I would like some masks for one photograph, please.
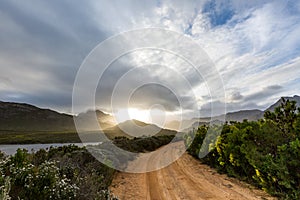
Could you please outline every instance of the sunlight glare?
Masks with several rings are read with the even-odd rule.
[[[117,121],[117,123],[123,122],[127,120],[131,120],[133,119],[141,121],[148,123],[149,123],[151,119],[150,115],[150,111],[148,110],[142,110],[135,108],[129,108],[127,109],[123,109],[118,111],[115,116]]]

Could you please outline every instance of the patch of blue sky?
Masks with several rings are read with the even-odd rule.
[[[287,96],[300,95],[300,78],[296,78],[298,79],[291,80],[286,82],[283,86],[286,93],[285,95]]]
[[[190,35],[192,35],[192,31],[193,25],[195,19],[199,14],[199,10],[198,8],[194,8],[194,12],[193,15],[190,20],[187,24],[186,29],[185,27],[183,31],[184,33],[184,34],[192,36]]]
[[[161,0],[157,0],[156,2],[156,6],[159,7],[161,7],[162,3]]]
[[[269,69],[275,67],[279,65],[288,64],[294,60],[296,58],[300,56],[300,48],[297,49],[299,50],[296,50],[286,53],[279,52],[270,57],[266,63],[264,63],[260,69],[263,70]]]
[[[215,0],[211,0],[213,1],[208,1],[204,6],[202,12],[205,15],[209,18],[210,23],[212,27],[220,26],[225,24],[233,17],[235,13],[231,6],[222,6],[222,8],[217,8],[217,4]]]
[[[298,39],[291,40],[293,41],[292,43],[289,39],[287,44],[284,43],[285,39],[289,37],[289,33],[286,33],[286,36],[281,38],[277,38],[277,40],[272,40],[274,41],[269,42],[269,44],[265,46],[255,53],[258,54],[264,54],[269,52],[270,53],[269,57],[264,65],[265,66],[261,69],[266,69],[274,67],[281,65],[285,63],[288,63],[294,59],[298,57],[300,57],[300,46],[296,45],[300,43]]]
[[[187,27],[184,31],[184,34],[188,35],[192,35],[191,31],[193,26],[193,24],[192,23],[188,23]]]
[[[300,5],[299,1],[291,0],[287,0],[285,1],[285,5],[284,9],[285,7],[284,11],[285,10],[290,14],[295,15],[299,15],[300,11]]]
[[[295,84],[300,86],[300,77],[298,78],[293,80],[289,82],[289,85],[291,85],[291,87],[295,85]],[[299,87],[299,89],[300,89],[300,88]],[[299,95],[300,95],[300,94],[299,93]]]

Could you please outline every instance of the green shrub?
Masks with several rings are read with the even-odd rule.
[[[198,157],[201,145],[212,146],[216,147],[204,158],[200,158],[202,162],[206,163],[222,172],[250,183],[265,190],[271,194],[283,199],[300,199],[300,111],[296,112],[296,104],[287,100],[282,103],[280,107],[276,108],[274,113],[270,112],[266,112],[264,120],[260,120],[256,122],[247,122],[249,121],[225,123],[221,135],[214,141],[209,139],[204,141],[208,128],[207,126],[202,126],[198,128],[195,137],[188,150],[191,155]],[[208,140],[211,144],[205,144]]]

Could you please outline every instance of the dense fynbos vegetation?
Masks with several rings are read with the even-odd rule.
[[[0,199],[73,199],[118,199],[109,192],[108,187],[111,183],[115,170],[99,162],[88,152],[86,148],[81,148],[73,145],[54,148],[47,150],[42,149],[36,152],[28,153],[26,150],[18,149],[15,155],[11,156],[6,156],[0,152]],[[173,136],[158,136],[160,137],[141,138],[137,138],[130,140],[123,137],[114,139],[114,143],[119,147],[132,152],[143,152],[155,150],[157,148],[168,143],[172,140]],[[104,151],[103,153],[111,151],[106,148],[106,144],[104,143],[97,148]],[[114,155],[114,151],[107,155],[108,159],[107,161],[109,164],[110,154]]]
[[[0,172],[1,177],[0,178],[0,199],[86,199],[105,199],[109,192],[107,188],[113,176],[114,170],[102,164],[89,154],[85,148],[81,148],[74,146],[63,146],[65,147],[52,148],[48,151],[44,150],[43,149],[35,153],[29,153],[25,150],[18,149],[15,155],[8,157],[1,155]]]
[[[300,199],[300,117],[299,108],[297,111],[295,102],[286,101],[282,98],[282,103],[280,107],[276,108],[274,112],[266,112],[263,120],[255,122],[231,122],[224,125],[221,135],[215,140],[212,138],[204,141],[212,141],[205,145],[213,150],[205,157],[200,160],[217,169],[221,172],[251,183],[265,190],[271,194],[279,197],[283,199]],[[201,146],[208,130],[208,126],[201,126],[198,129],[194,140],[188,150],[193,156],[198,157]],[[216,126],[212,129],[219,129],[219,126]]]
[[[127,151],[138,153],[136,152],[144,152],[153,151],[158,148],[169,143],[173,140],[174,136],[166,135],[163,136],[154,136],[150,137],[138,138],[129,139],[125,137],[116,137],[114,140],[114,144],[119,147]]]

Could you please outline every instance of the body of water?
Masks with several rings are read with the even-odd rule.
[[[77,146],[82,147],[88,145],[97,145],[101,143],[53,143],[51,144],[14,144],[0,145],[0,151],[5,153],[7,155],[11,155],[15,154],[18,148],[22,149],[26,149],[30,152],[33,151],[35,152],[41,149],[49,149],[51,146],[54,147],[64,146],[73,144]]]

